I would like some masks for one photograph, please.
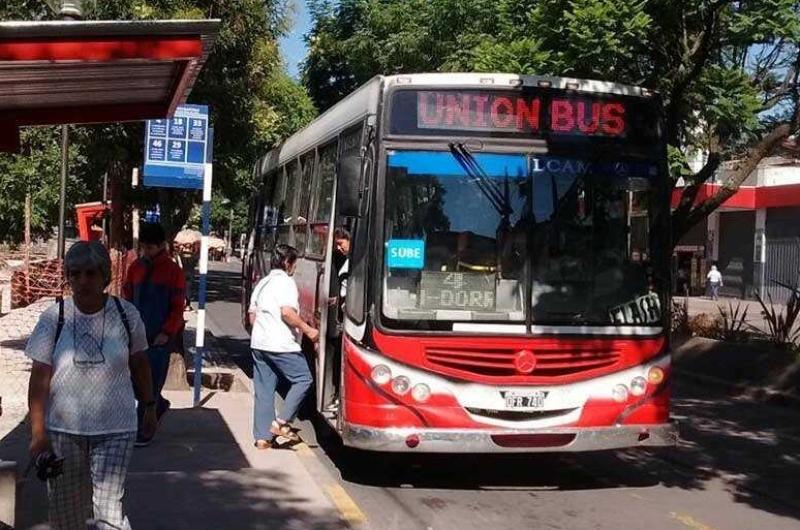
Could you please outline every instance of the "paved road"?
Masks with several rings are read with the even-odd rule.
[[[688,381],[677,381],[674,390],[674,414],[682,423],[682,441],[678,449],[522,456],[410,456],[355,453],[345,450],[322,427],[303,422],[303,433],[319,462],[338,480],[366,518],[363,528],[379,530],[465,530],[494,528],[511,529],[680,529],[709,530],[738,529],[800,529],[800,411],[770,407],[723,395],[717,390],[702,387]],[[209,328],[246,369],[248,358],[246,336],[241,328],[238,298],[238,267],[218,264],[211,276],[210,289],[213,297],[209,309]]]

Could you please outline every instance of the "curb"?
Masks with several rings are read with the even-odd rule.
[[[800,406],[800,397],[795,395],[767,388],[754,386],[741,383],[737,383],[726,380],[705,374],[700,374],[681,368],[673,368],[676,375],[698,382],[709,384],[725,390],[731,393],[735,392],[739,392],[749,397],[762,400],[766,403],[771,404]]]

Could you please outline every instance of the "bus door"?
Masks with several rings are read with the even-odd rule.
[[[331,385],[329,379],[329,370],[327,370],[329,341],[328,336],[330,314],[336,312],[331,310],[329,302],[329,295],[331,279],[336,276],[332,272],[332,237],[333,211],[327,227],[327,232],[325,256],[325,260],[317,265],[317,271],[315,309],[314,314],[319,331],[319,341],[316,347],[316,401],[318,410],[323,411],[329,406],[330,402]]]

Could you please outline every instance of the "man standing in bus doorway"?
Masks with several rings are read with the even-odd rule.
[[[334,410],[338,409],[341,372],[341,343],[344,315],[345,302],[347,291],[347,285],[349,273],[349,256],[351,248],[351,236],[349,231],[342,226],[335,229],[333,236],[334,249],[338,257],[338,261],[343,261],[338,270],[337,276],[339,288],[337,297],[332,299],[336,307],[336,326],[328,333],[331,345],[330,351],[333,353],[332,374],[334,393],[333,399],[329,409]]]
[[[178,336],[184,326],[183,313],[185,300],[184,293],[185,288],[183,271],[170,257],[165,244],[166,239],[163,227],[158,224],[147,224],[142,227],[139,238],[141,257],[130,266],[123,289],[123,297],[134,304],[144,321],[149,348],[147,352],[151,370],[158,421],[170,409],[170,402],[162,397],[161,393],[167,377],[171,352],[175,348]],[[135,445],[139,447],[149,445],[153,436],[145,436],[140,432],[137,436]],[[140,406],[140,418],[143,411]]]

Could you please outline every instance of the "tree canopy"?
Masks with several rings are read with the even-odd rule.
[[[317,112],[304,88],[287,76],[276,40],[287,30],[289,14],[282,0],[238,0],[234,2],[220,2],[212,0],[101,0],[88,3],[85,18],[111,20],[220,18],[222,22],[220,33],[209,58],[189,98],[189,103],[209,104],[212,125],[215,129],[214,162],[214,196],[211,224],[220,232],[227,229],[231,208],[235,215],[235,228],[244,229],[248,200],[253,188],[252,167],[256,159],[314,117]],[[137,203],[145,208],[160,202],[163,223],[174,233],[189,218],[193,204],[199,200],[199,193],[148,189],[130,190],[131,171],[143,162],[143,123],[126,123],[71,128],[69,203],[101,199],[103,175],[108,173],[113,196],[123,204]],[[32,191],[34,208],[33,229],[39,233],[47,233],[57,220],[60,155],[60,133],[52,128],[30,128],[23,132],[23,151],[17,155],[0,155],[0,240],[21,240],[25,192]],[[45,0],[6,0],[0,7],[0,20],[25,20],[55,18]],[[118,214],[112,230],[125,231],[123,217]]]
[[[598,79],[643,86],[660,91],[665,103],[665,126],[675,184],[681,182],[681,201],[673,213],[674,241],[730,197],[763,157],[775,152],[798,127],[798,83],[800,32],[800,0],[686,0],[679,2],[661,0],[309,0],[314,25],[309,36],[309,54],[303,66],[303,81],[320,110],[326,109],[374,75],[438,71],[495,71],[534,75],[553,75]],[[700,205],[696,201],[701,185],[715,175],[723,159],[738,160],[715,196]],[[687,162],[696,151],[708,152],[707,163],[698,171],[692,171]]]

